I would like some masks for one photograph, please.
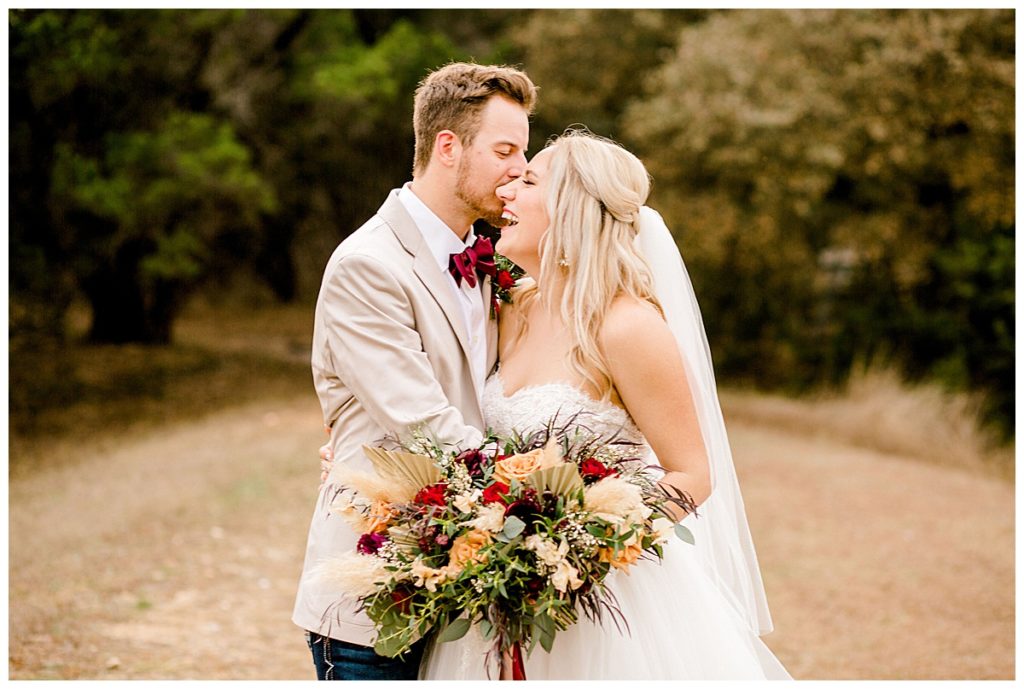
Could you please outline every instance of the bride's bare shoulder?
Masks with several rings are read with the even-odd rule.
[[[628,351],[644,341],[660,342],[672,335],[659,309],[649,301],[629,296],[619,296],[611,303],[602,322],[599,333],[599,339],[602,346],[606,351]]]

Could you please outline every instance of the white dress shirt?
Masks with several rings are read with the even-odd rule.
[[[472,358],[471,364],[478,376],[477,380],[482,383],[486,376],[487,345],[486,340],[486,316],[481,290],[482,278],[478,279],[477,287],[470,287],[464,279],[458,286],[448,270],[451,254],[460,252],[471,246],[477,240],[471,226],[465,242],[415,195],[411,188],[411,183],[406,183],[399,192],[398,197],[422,234],[431,253],[436,260],[440,270],[446,274],[451,288],[461,306],[469,338]]]

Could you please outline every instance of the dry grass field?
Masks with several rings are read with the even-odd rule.
[[[97,401],[59,417],[63,421],[34,432],[12,433],[9,499],[9,673],[11,679],[311,679],[312,668],[302,636],[289,620],[309,519],[318,486],[319,412],[304,363],[307,313],[280,314],[226,322],[198,313],[182,322],[177,347],[188,356],[229,351],[226,361],[171,376],[132,406],[123,400]],[[776,626],[766,641],[797,679],[1011,679],[1014,675],[1014,488],[1005,471],[991,471],[983,456],[964,462],[927,460],[929,449],[883,450],[821,418],[809,424],[822,405],[734,393],[723,396],[732,442]],[[80,356],[111,367],[111,354],[89,350]],[[246,376],[235,370],[252,361],[263,362]],[[933,450],[949,455],[937,436]]]

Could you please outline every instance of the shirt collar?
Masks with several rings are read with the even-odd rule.
[[[475,234],[471,225],[465,243],[411,190],[411,183],[407,182],[399,191],[398,197],[420,231],[431,253],[442,271],[447,271],[451,254],[458,253],[464,250],[475,242]]]

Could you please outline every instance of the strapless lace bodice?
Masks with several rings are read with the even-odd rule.
[[[489,429],[500,436],[507,436],[514,432],[524,435],[546,427],[554,418],[557,426],[567,423],[573,415],[579,413],[578,422],[592,432],[603,437],[617,436],[621,439],[646,445],[645,439],[626,410],[608,401],[594,400],[579,388],[566,382],[558,382],[527,386],[507,396],[500,372],[496,372],[486,381],[482,402],[482,408],[485,422]]]

